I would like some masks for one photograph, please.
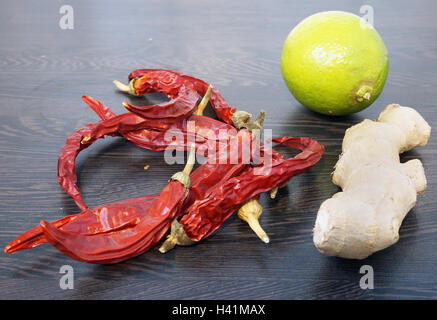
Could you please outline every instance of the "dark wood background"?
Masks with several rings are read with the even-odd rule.
[[[437,1],[348,1],[344,0],[314,1],[190,1],[172,0],[140,1],[11,1],[3,3],[0,18],[0,247],[42,220],[53,220],[79,211],[59,186],[56,177],[57,156],[69,133],[88,122],[95,122],[99,118],[81,101],[81,95],[86,94],[99,99],[119,113],[123,111],[121,103],[125,96],[114,89],[112,79],[126,80],[128,72],[137,68],[172,68],[205,79],[219,89],[231,105],[256,113],[261,109],[267,110],[266,128],[272,128],[274,135],[310,136],[325,144],[326,153],[321,161],[310,171],[293,179],[274,201],[263,195],[261,201],[265,209],[260,221],[272,239],[266,246],[234,215],[212,237],[193,247],[176,249],[163,256],[156,248],[143,255],[118,265],[106,266],[78,263],[48,245],[10,255],[0,252],[0,299],[404,299],[437,298],[437,141],[434,134],[426,147],[416,149],[402,156],[402,161],[418,158],[424,162],[429,187],[403,222],[399,243],[360,262],[323,256],[312,244],[312,230],[319,205],[338,190],[329,179],[337,159],[345,129],[365,118],[375,118],[388,103],[398,103],[416,108],[433,127],[437,123]],[[280,74],[280,56],[283,42],[291,29],[302,19],[316,12],[327,10],[343,10],[359,14],[361,5],[373,5],[374,23],[385,42],[390,56],[390,71],[383,94],[371,107],[356,115],[338,118],[321,116],[305,109],[288,92]],[[111,138],[98,142],[79,156],[77,168],[85,202],[91,206],[161,191],[168,178],[180,167],[164,165],[163,154],[140,149],[121,138]],[[74,30],[62,30],[59,26],[59,7],[68,3],[74,7]],[[75,289],[61,290],[59,268],[65,264],[73,266],[75,274]],[[371,265],[375,273],[375,290],[360,290],[360,266]],[[161,101],[161,96],[153,95],[139,102],[150,103]],[[145,164],[150,164],[150,170],[142,170]]]

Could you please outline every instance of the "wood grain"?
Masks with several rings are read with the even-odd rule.
[[[72,201],[61,189],[56,180],[57,156],[69,133],[86,123],[96,121],[97,117],[81,100],[81,95],[86,94],[99,99],[117,112],[124,112],[120,102],[127,97],[112,88],[112,79],[125,80],[130,71],[137,68],[172,68],[200,77],[214,84],[231,105],[256,113],[261,109],[267,110],[266,128],[271,128],[274,135],[308,136],[319,140],[327,148],[324,157],[312,170],[293,179],[274,201],[264,194],[260,200],[265,210],[260,221],[271,238],[269,246],[261,243],[242,221],[233,216],[213,236],[193,247],[176,249],[163,256],[155,248],[142,256],[114,266],[101,266],[79,263],[63,255],[48,245],[10,255],[0,252],[0,299],[433,299],[437,298],[437,198],[437,141],[433,135],[426,147],[416,149],[402,156],[402,161],[417,158],[423,160],[428,180],[428,189],[404,220],[397,244],[362,261],[352,261],[326,257],[317,252],[312,242],[312,229],[319,204],[338,190],[330,181],[330,175],[338,158],[345,129],[365,118],[375,118],[385,105],[394,102],[417,108],[432,126],[436,125],[437,40],[437,5],[435,1],[325,1],[221,1],[127,1],[110,3],[101,1],[74,1],[75,30],[62,30],[58,27],[60,3],[51,1],[26,1],[4,2],[0,15],[0,247],[4,246],[17,235],[45,220],[53,220],[79,211]],[[384,39],[390,55],[389,77],[383,93],[371,108],[353,116],[330,118],[308,111],[292,98],[281,78],[279,59],[283,41],[291,28],[308,15],[323,10],[344,10],[358,14],[363,3],[374,6],[376,28]],[[80,186],[88,206],[159,192],[171,174],[181,168],[164,164],[163,154],[140,149],[121,138],[109,138],[97,143],[79,155],[77,167]],[[75,273],[75,289],[65,291],[59,288],[60,267],[66,264],[73,266]],[[359,268],[365,264],[371,265],[375,272],[375,290],[361,290]],[[158,94],[143,102],[153,103],[162,99]],[[142,170],[145,164],[151,165],[149,171]]]

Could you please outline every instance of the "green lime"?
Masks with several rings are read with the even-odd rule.
[[[350,13],[339,11],[328,11],[315,14],[301,21],[289,34],[284,43],[281,59],[281,68],[283,77],[292,95],[303,105],[317,112],[328,115],[346,115],[360,111],[371,105],[381,93],[387,77],[389,62],[387,50],[383,41],[376,30],[362,18]]]

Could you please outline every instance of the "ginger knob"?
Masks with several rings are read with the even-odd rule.
[[[416,159],[401,163],[398,154],[419,146],[424,146],[430,137],[431,127],[415,109],[394,104],[387,106],[375,121],[366,119],[346,130],[342,145],[342,155],[336,164],[332,177],[332,182],[343,189],[323,202],[319,208],[314,229],[313,240],[317,249],[326,255],[352,259],[363,259],[380,250],[387,248],[399,240],[399,229],[404,218],[417,202],[417,195],[425,191],[427,183],[424,168],[420,160]]]

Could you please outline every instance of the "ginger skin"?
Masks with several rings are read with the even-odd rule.
[[[399,238],[399,228],[408,211],[415,206],[417,194],[424,192],[426,188],[426,178],[421,161],[416,159],[400,164],[399,154],[418,146],[424,146],[429,139],[431,128],[416,110],[391,103],[375,121],[366,120],[346,130],[342,146],[342,154],[336,165],[332,178],[333,183],[342,188],[342,192],[338,192],[331,198],[323,202],[318,212],[314,229],[313,240],[316,247],[323,254],[353,259],[362,259],[397,242]]]

